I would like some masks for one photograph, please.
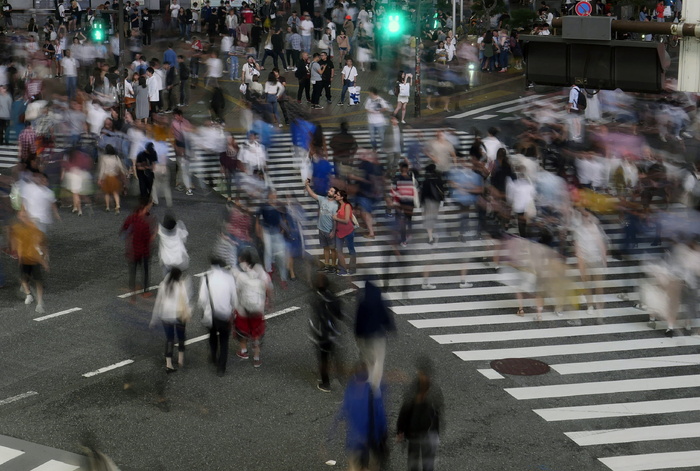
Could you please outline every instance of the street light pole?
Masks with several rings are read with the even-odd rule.
[[[124,0],[118,0],[117,24],[119,43],[119,61],[116,73],[119,81],[117,84],[117,98],[119,101],[119,119],[123,121],[125,114],[125,79],[119,71],[123,69],[124,63],[125,36],[124,11]]]

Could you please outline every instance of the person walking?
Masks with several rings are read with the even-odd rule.
[[[407,74],[402,71],[399,73],[397,81],[394,88],[394,93],[397,98],[397,105],[393,114],[398,118],[400,111],[401,113],[400,123],[405,124],[405,118],[407,105],[410,95],[410,89],[412,78],[412,74]]]
[[[311,302],[313,308],[311,317],[309,321],[310,327],[310,337],[316,348],[321,379],[317,384],[317,389],[323,392],[331,392],[329,372],[331,359],[336,359],[336,348],[340,331],[339,321],[343,318],[339,299],[330,291],[328,277],[323,273],[318,273],[314,281],[315,292]],[[339,370],[338,375],[343,374]]]
[[[353,64],[352,59],[348,58],[345,61],[345,65],[341,72],[342,83],[342,87],[339,105],[343,106],[345,102],[345,97],[349,87],[354,87],[356,83],[357,75],[358,75],[357,68]],[[353,105],[352,101],[350,104]]]
[[[234,268],[234,274],[238,288],[238,303],[234,323],[239,340],[239,349],[237,353],[238,357],[245,360],[249,359],[248,348],[248,342],[252,342],[253,354],[253,365],[256,369],[262,366],[261,355],[261,342],[265,332],[265,320],[264,311],[270,300],[272,284],[270,277],[257,261],[249,248],[241,252],[239,256],[239,269]]]
[[[152,228],[152,224],[149,213],[151,206],[150,198],[142,198],[132,214],[127,217],[121,228],[121,233],[126,235],[126,255],[129,266],[129,287],[131,292],[135,292],[135,283],[136,271],[138,264],[142,265],[143,271],[143,287],[142,291],[143,297],[151,297],[152,293],[148,292],[149,269],[151,245],[155,236],[155,232]]]
[[[382,98],[378,94],[378,90],[374,87],[369,88],[369,98],[365,103],[365,109],[367,112],[367,118],[371,144],[374,151],[383,150],[383,143],[384,131],[388,121],[383,113],[391,111],[389,104]]]
[[[278,101],[284,92],[285,88],[278,80],[278,78],[274,71],[269,73],[268,79],[264,86],[264,91],[267,103],[271,110],[274,121],[279,127],[283,127],[280,117],[278,106]]]
[[[98,180],[98,184],[101,188],[104,194],[105,202],[105,211],[110,212],[110,197],[114,199],[115,207],[115,214],[120,214],[120,194],[123,187],[123,183],[126,178],[126,171],[112,144],[108,144],[105,148],[104,153],[100,155],[98,163],[98,170],[97,174]]]
[[[10,227],[10,246],[12,253],[16,253],[20,268],[20,275],[21,289],[25,296],[25,306],[37,301],[35,312],[43,314],[45,310],[43,299],[44,292],[43,273],[49,269],[48,259],[48,248],[45,235],[30,218],[26,210],[21,209],[17,215],[17,221]],[[33,281],[36,297],[32,294],[31,285]]]
[[[320,53],[320,59],[319,64],[323,67],[322,80],[323,85],[322,88],[322,95],[325,90],[326,99],[329,106],[332,102],[331,89],[331,85],[335,74],[335,70],[334,65],[332,59],[326,51]]]
[[[189,234],[183,222],[176,220],[173,214],[168,212],[164,217],[162,224],[160,224],[158,229],[159,249],[159,256],[163,271],[166,274],[175,269],[182,271],[186,270],[189,265],[189,256],[185,245]]]
[[[436,454],[439,443],[439,435],[444,429],[444,399],[441,389],[434,382],[432,376],[432,364],[428,358],[419,360],[416,376],[404,395],[403,402],[397,419],[397,442],[407,441],[408,469],[412,471],[417,470],[430,471],[434,470]]]
[[[277,194],[274,190],[270,190],[268,196],[268,201],[261,206],[257,214],[256,228],[258,235],[262,238],[264,247],[264,263],[265,271],[270,275],[273,273],[272,260],[275,259],[277,268],[280,274],[281,286],[285,289],[287,285],[286,248],[283,233],[282,208],[277,198]]]
[[[139,183],[140,195],[142,199],[146,199],[150,202],[151,193],[153,185],[154,177],[153,169],[158,160],[157,154],[155,150],[153,142],[148,142],[146,145],[144,150],[137,155],[135,164],[136,170],[136,175]]]
[[[221,378],[225,373],[227,364],[229,339],[231,332],[231,318],[238,301],[236,282],[233,275],[226,268],[226,262],[214,256],[211,260],[211,268],[202,277],[198,298],[198,302],[203,311],[203,324],[209,328],[210,362],[216,365],[217,373]]]
[[[173,364],[175,338],[177,334],[178,346],[178,365],[181,369],[184,365],[185,344],[186,336],[185,332],[187,323],[191,317],[190,293],[188,280],[183,275],[181,270],[174,268],[166,275],[164,281],[160,283],[152,315],[150,326],[152,329],[159,320],[165,332],[166,340],[165,354],[166,364],[166,373],[172,373],[176,371]]]
[[[310,81],[312,88],[311,103],[313,109],[322,109],[323,107],[319,105],[320,97],[324,87],[324,83],[322,77],[326,67],[320,64],[320,54],[314,53],[312,62],[310,68]]]

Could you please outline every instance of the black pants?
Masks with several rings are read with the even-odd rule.
[[[213,324],[210,330],[209,344],[210,346],[211,359],[217,366],[218,373],[225,373],[228,355],[229,341],[231,334],[231,327],[230,320],[223,320],[213,317]]]
[[[301,51],[295,50],[291,50],[291,55],[292,61],[290,62],[290,66],[296,66],[296,64],[298,64],[300,57]]]
[[[307,101],[311,101],[310,92],[310,79],[306,78],[299,80],[299,86],[297,94],[297,101],[301,101],[302,95],[304,92],[306,97]]]
[[[0,144],[5,144],[9,145],[9,132],[7,129],[9,122],[9,120],[5,119],[0,119]]]
[[[293,50],[289,49],[285,49],[286,62],[290,65],[288,66],[293,67],[296,62],[294,58]]]
[[[185,325],[179,322],[173,323],[163,322],[163,326],[166,337],[166,347],[165,354],[166,358],[172,358],[174,349],[175,335],[177,335],[178,341],[178,352],[185,352]]]
[[[187,104],[187,95],[188,79],[181,79],[180,86],[180,94],[179,101],[180,99],[180,104],[185,105]]]
[[[152,38],[151,37],[151,30],[144,30],[142,32],[144,36],[143,44],[146,45],[150,45],[151,43]]]
[[[143,258],[129,261],[129,286],[131,291],[135,291],[135,282],[137,266],[142,263],[143,267],[143,288],[145,293],[148,288],[149,274],[149,257],[141,257]]]
[[[317,82],[313,84],[312,94],[311,99],[311,103],[314,105],[318,105],[324,86],[324,82],[322,81],[317,81]]]
[[[325,92],[326,98],[328,102],[331,102],[332,98],[331,97],[331,81],[330,79],[328,80],[324,80],[322,81],[323,85],[323,90],[325,90]]]
[[[140,195],[143,198],[148,197],[151,195],[153,183],[153,176],[144,175],[143,172],[139,172],[138,176]]]

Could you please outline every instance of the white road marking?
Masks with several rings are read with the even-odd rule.
[[[83,310],[82,309],[82,308],[75,307],[77,308],[73,308],[55,313],[32,319],[35,321],[39,322],[64,315],[74,312]]]
[[[129,292],[121,295],[118,295],[118,297],[124,299],[135,295],[144,293],[144,292],[143,288],[142,290],[138,290],[133,292]],[[150,287],[145,291],[152,291],[158,288],[158,284]]]
[[[344,296],[344,295],[352,293],[356,291],[356,290],[352,288],[348,288],[350,289],[343,290],[335,294],[335,296],[340,297]]]
[[[700,422],[690,423],[640,427],[602,430],[567,432],[564,434],[581,446],[603,445],[623,443],[629,443],[658,440],[668,440],[700,437]]]
[[[548,422],[620,417],[687,412],[700,410],[700,397],[663,400],[588,405],[582,406],[562,407],[532,410]]]
[[[679,376],[648,378],[636,379],[567,384],[513,388],[507,388],[506,391],[518,400],[523,400],[580,396],[602,394],[610,394],[627,392],[650,391],[686,388],[700,387],[700,375]]]
[[[694,354],[690,355],[679,355],[610,360],[559,364],[549,366],[554,370],[562,375],[632,370],[639,369],[676,367],[700,365],[700,354]]]
[[[51,460],[39,466],[32,469],[31,471],[74,471],[79,469],[79,466],[69,464],[55,460]]]
[[[33,391],[29,391],[25,393],[24,393],[2,400],[0,400],[0,406],[12,403],[28,397],[30,397],[38,394],[38,392]]]
[[[266,315],[265,318],[267,320],[287,313],[296,311],[302,309],[299,307],[294,306]]]
[[[512,105],[512,104],[529,102],[541,98],[542,95],[536,95],[528,97],[523,97],[513,100],[499,103],[492,105],[486,106],[479,108],[455,115],[446,117],[448,119],[458,119],[478,114],[482,112],[487,111],[507,105]]]
[[[485,120],[494,118],[498,116],[499,115],[493,115],[487,114],[485,115],[480,116],[473,118],[476,120]]]
[[[575,355],[608,352],[614,352],[662,348],[667,348],[700,345],[700,338],[694,337],[678,337],[674,338],[658,338],[589,343],[573,344],[551,345],[544,346],[511,348],[464,351],[452,352],[465,361],[491,360],[505,358],[535,358],[544,356]]]
[[[486,368],[488,369],[477,369],[477,371],[486,377],[486,378],[494,380],[495,379],[504,379],[506,378],[496,371],[490,368]]]
[[[700,450],[687,451],[621,456],[602,458],[598,458],[601,462],[613,471],[646,471],[668,469],[691,468],[696,468],[700,462]]]
[[[0,465],[8,462],[15,458],[25,453],[23,451],[3,446],[0,446]]]
[[[82,376],[87,378],[95,376],[99,374],[103,373],[134,363],[134,360],[128,359],[100,369],[83,374]]]

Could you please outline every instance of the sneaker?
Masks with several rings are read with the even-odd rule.
[[[236,356],[240,358],[240,359],[247,360],[249,359],[249,355],[247,351],[244,352],[239,350],[239,351],[236,352]]]
[[[459,287],[463,289],[469,288],[473,287],[473,283],[468,282],[464,281],[460,283]]]
[[[674,332],[673,329],[669,328],[667,328],[665,332],[665,336],[671,338],[674,336]]]
[[[339,106],[344,106],[344,103],[343,102],[339,102],[338,105]]]
[[[34,298],[32,294],[27,294],[25,300],[25,305],[28,305],[34,302]]]
[[[400,246],[404,248],[407,247],[408,243],[407,245],[407,242],[403,241],[405,242],[401,242],[400,245]]]
[[[346,269],[342,268],[339,268],[336,274],[339,276],[348,276],[349,274]]]
[[[192,196],[193,194],[192,190],[191,189],[187,189],[186,193],[184,193],[188,196]]]
[[[256,368],[258,368],[262,366],[262,362],[260,358],[254,358],[254,361],[253,366]]]
[[[579,319],[573,319],[575,320],[571,320],[567,321],[567,324],[571,326],[581,326],[582,324],[581,320]]]
[[[45,313],[45,309],[44,305],[40,303],[41,304],[37,304],[35,311],[36,313],[43,314]]]
[[[436,289],[436,286],[432,284],[428,283],[424,283],[421,285],[421,289],[426,290],[432,290]]]
[[[323,266],[317,269],[317,272],[328,272],[329,266],[323,265]]]
[[[562,317],[563,315],[563,313],[559,311],[555,311],[555,315],[558,317]]]
[[[330,265],[329,265],[325,267],[325,271],[330,274],[336,273],[337,271],[337,267]]]
[[[324,385],[323,383],[319,382],[317,384],[317,389],[325,393],[330,393],[331,391],[330,386],[328,385]]]

